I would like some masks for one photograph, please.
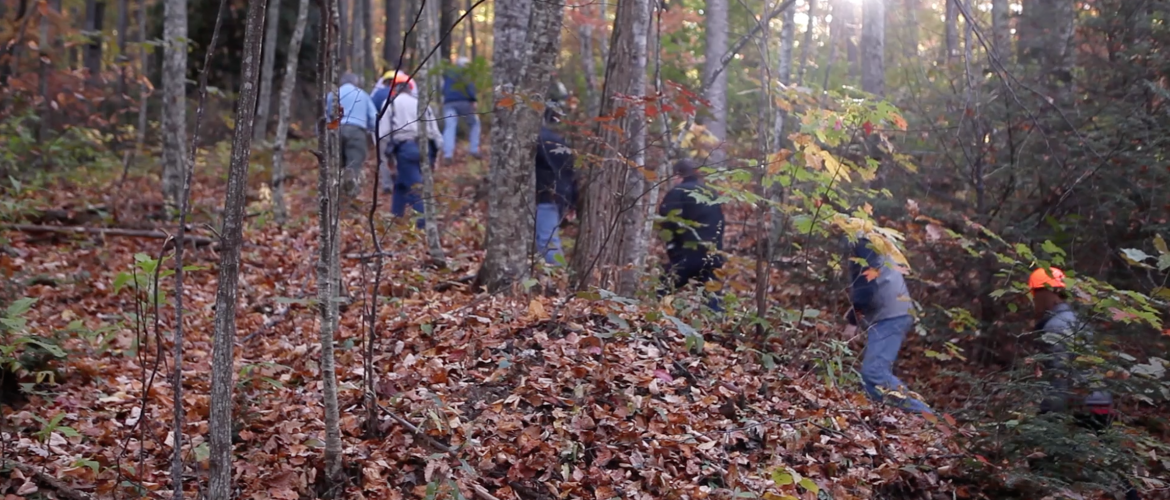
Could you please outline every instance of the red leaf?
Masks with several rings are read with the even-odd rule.
[[[872,134],[874,128],[871,122],[867,121],[862,125],[862,127],[865,134],[865,135],[869,135]]]

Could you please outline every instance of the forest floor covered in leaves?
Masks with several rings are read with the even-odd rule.
[[[337,339],[344,453],[350,484],[343,498],[455,498],[509,499],[596,498],[900,498],[969,495],[963,476],[986,465],[952,438],[974,430],[956,427],[950,416],[934,422],[869,403],[855,383],[832,385],[809,363],[769,363],[731,338],[735,330],[702,320],[702,350],[687,341],[689,326],[670,320],[673,307],[621,300],[534,293],[510,298],[475,295],[457,280],[474,272],[481,257],[482,207],[471,200],[479,179],[474,165],[454,164],[437,172],[448,269],[428,267],[422,233],[388,217],[388,199],[381,199],[378,220],[385,255],[373,346],[379,407],[375,434],[368,433],[363,398],[365,315],[374,274],[369,260],[353,257],[373,251],[364,211],[371,205],[367,186],[360,213],[343,214],[343,277],[351,302],[344,310]],[[161,279],[167,302],[155,313],[120,275],[134,272],[136,259],[158,259],[164,240],[93,234],[70,235],[6,231],[11,249],[0,257],[3,273],[16,278],[5,292],[38,300],[26,315],[29,332],[57,339],[69,356],[52,364],[55,384],[43,383],[14,409],[4,408],[2,457],[29,466],[0,481],[5,498],[34,498],[53,489],[28,471],[41,471],[94,498],[168,497],[173,423],[171,278]],[[242,258],[236,354],[235,479],[242,498],[313,498],[318,492],[324,439],[317,311],[313,305],[317,243],[316,165],[306,153],[293,163],[288,190],[291,219],[283,228],[269,219],[265,189],[252,190]],[[186,264],[201,267],[187,274],[183,376],[185,484],[192,499],[206,476],[213,309],[218,258],[211,245],[187,251]],[[21,203],[79,218],[90,205],[104,205],[103,214],[85,225],[167,226],[148,216],[160,208],[155,178],[131,176],[123,187],[58,183],[26,194]],[[225,185],[220,169],[200,167],[193,189],[193,233],[212,239]],[[262,186],[264,173],[253,169],[251,186]],[[558,276],[541,278],[555,287]]]

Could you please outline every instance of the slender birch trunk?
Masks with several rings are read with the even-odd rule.
[[[438,84],[439,73],[436,69],[436,61],[434,57],[423,60],[437,41],[439,18],[438,12],[439,4],[436,0],[426,0],[422,6],[423,12],[417,37],[418,58],[422,62],[417,83],[419,96],[418,105],[418,116],[424,121],[430,105],[432,94],[437,90],[441,90]],[[429,257],[432,262],[438,265],[445,263],[445,255],[441,245],[438,214],[435,196],[433,165],[430,161],[430,146],[426,131],[427,123],[419,123],[419,143],[423,184],[423,199],[426,222],[424,227]]]
[[[253,140],[263,143],[267,138],[267,127],[270,115],[270,106],[272,99],[272,89],[274,78],[280,15],[281,0],[268,0],[269,4],[267,14],[259,92],[259,100]]]
[[[237,289],[245,205],[245,195],[257,96],[257,88],[262,46],[266,2],[254,1],[248,5],[241,71],[242,79],[236,110],[236,126],[234,131],[220,248],[220,261],[216,299],[211,408],[209,421],[210,433],[210,462],[209,499],[214,500],[228,500],[232,498],[231,478],[232,460],[231,431],[234,381],[233,350],[236,339],[236,324]]]
[[[187,30],[187,0],[164,0],[164,58],[162,76],[164,93],[162,115],[163,141],[163,164],[162,187],[164,193],[170,201],[177,202],[185,170],[187,137],[186,130],[186,108]]]
[[[278,222],[284,224],[288,216],[284,193],[284,182],[286,178],[284,163],[284,151],[287,145],[287,139],[291,110],[292,95],[296,87],[299,54],[306,28],[308,14],[309,0],[299,0],[298,12],[292,38],[289,43],[287,59],[279,97],[278,118],[273,151],[272,186],[275,215]]]

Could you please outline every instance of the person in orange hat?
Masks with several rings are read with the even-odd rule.
[[[1050,359],[1045,363],[1050,387],[1040,405],[1041,413],[1067,411],[1071,399],[1070,380],[1083,383],[1081,374],[1075,373],[1069,368],[1074,354],[1070,350],[1071,344],[1079,340],[1091,340],[1092,332],[1078,318],[1070,305],[1066,302],[1067,292],[1064,272],[1056,267],[1036,268],[1029,277],[1028,284],[1032,297],[1036,322],[1035,330],[1041,333],[1041,338],[1049,347]],[[1107,419],[1112,409],[1112,396],[1106,391],[1094,391],[1082,402],[1094,419]]]

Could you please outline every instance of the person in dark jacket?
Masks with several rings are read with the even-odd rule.
[[[444,76],[442,117],[444,126],[443,131],[444,142],[443,149],[444,159],[451,159],[454,154],[458,121],[462,118],[469,120],[471,125],[469,136],[469,150],[471,155],[478,158],[480,141],[481,126],[476,107],[477,103],[476,89],[467,68],[467,59],[462,57],[458,59],[456,67],[449,71]]]
[[[574,171],[575,156],[563,137],[550,127],[560,120],[559,110],[554,106],[548,106],[545,113],[545,123],[540,130],[537,143],[535,159],[536,197],[535,242],[537,253],[542,255],[546,263],[552,265],[558,263],[558,256],[563,257],[559,232],[559,226],[570,208],[576,205],[577,193]]]
[[[716,195],[703,181],[697,163],[690,159],[681,159],[673,165],[674,175],[682,179],[665,196],[658,210],[659,215],[668,218],[661,226],[670,236],[666,244],[668,262],[665,275],[669,288],[659,289],[659,295],[682,288],[693,280],[701,284],[716,279],[715,271],[723,266],[724,260],[720,253],[723,249],[724,219],[722,204],[715,201]],[[708,305],[713,311],[722,312],[721,298],[716,294],[709,299]]]
[[[1035,331],[1041,332],[1041,339],[1048,347],[1050,358],[1044,363],[1049,386],[1040,404],[1040,413],[1067,411],[1071,397],[1070,381],[1085,385],[1084,375],[1071,370],[1071,347],[1075,342],[1092,340],[1093,334],[1080,320],[1065,299],[1066,288],[1064,271],[1057,268],[1036,268],[1029,277],[1028,286],[1032,296],[1036,321]],[[1094,421],[1093,426],[1106,424],[1112,412],[1112,394],[1098,390],[1091,393],[1081,402],[1084,407],[1076,410],[1087,410],[1089,415],[1082,416],[1081,420]]]
[[[894,375],[893,370],[900,348],[908,332],[913,328],[914,319],[911,313],[913,306],[902,272],[889,256],[877,253],[869,236],[864,233],[845,238],[850,285],[850,298],[852,305],[846,318],[850,325],[845,332],[848,338],[860,327],[866,334],[866,343],[861,370],[861,376],[866,393],[872,400],[888,403],[908,411],[934,414],[929,406],[909,394],[908,387]]]

